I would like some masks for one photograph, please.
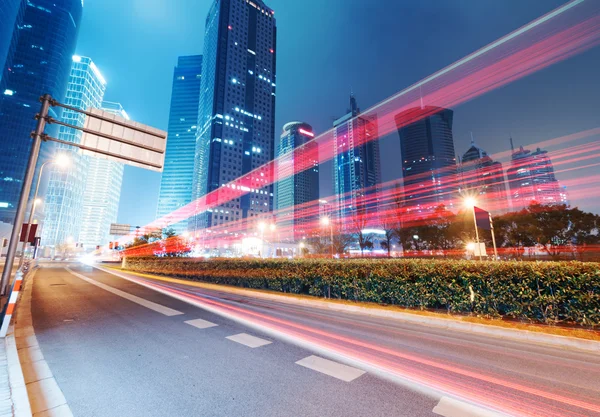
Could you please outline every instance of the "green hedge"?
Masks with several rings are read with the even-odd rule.
[[[411,308],[434,309],[457,313],[473,313],[489,317],[503,317],[547,323],[571,323],[593,328],[600,324],[600,263],[559,262],[529,263],[521,262],[480,262],[456,260],[280,260],[202,259],[145,257],[124,259],[124,268],[134,271],[179,277],[198,281],[290,293],[396,305]],[[470,287],[476,295],[471,303]]]

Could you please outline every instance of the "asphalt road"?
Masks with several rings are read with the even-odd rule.
[[[72,264],[70,268],[43,268],[35,276],[32,298],[33,323],[40,347],[75,416],[434,416],[461,417],[469,415],[454,398],[515,415],[564,416],[600,416],[600,356],[420,326],[394,320],[326,310],[131,276],[137,283],[90,267]],[[487,415],[483,408],[470,415]]]

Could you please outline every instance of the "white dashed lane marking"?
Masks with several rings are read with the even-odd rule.
[[[185,323],[195,327],[199,329],[204,329],[218,326],[217,324],[201,319],[197,319],[193,320],[185,321]]]
[[[266,340],[244,333],[241,333],[236,335],[225,337],[228,339],[237,343],[242,344],[251,348],[255,348],[270,344],[273,342]]]
[[[117,289],[99,282],[80,274],[74,272],[68,268],[66,268],[69,273],[89,283],[105,290],[128,300],[152,310],[167,316],[183,315],[184,313],[144,299],[123,291]]]
[[[437,406],[433,409],[433,413],[446,417],[504,417],[505,415],[470,404],[465,402],[448,397],[442,397]]]
[[[364,374],[365,371],[342,364],[313,355],[296,362],[299,365],[336,378],[346,382],[350,382]]]

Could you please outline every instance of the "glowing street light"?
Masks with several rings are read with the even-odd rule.
[[[468,196],[464,199],[463,203],[465,207],[472,210],[473,215],[474,225],[476,236],[476,247],[478,251],[479,255],[479,260],[482,260],[482,255],[481,250],[478,230],[477,223],[475,208],[477,203],[477,201],[474,197]]]
[[[36,205],[38,205],[41,203],[41,199],[38,198],[38,193],[43,172],[44,167],[48,165],[53,164],[62,169],[64,169],[70,166],[71,160],[67,155],[63,153],[58,153],[54,159],[45,162],[41,165],[40,170],[38,174],[38,179],[36,185],[29,217],[26,230],[25,241],[23,244],[23,248],[21,253],[21,257],[19,263],[19,268],[23,265],[26,246],[28,242],[27,242],[30,232],[35,212]]]

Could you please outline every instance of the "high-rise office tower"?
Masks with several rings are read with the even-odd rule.
[[[196,217],[194,226],[196,230],[238,220],[259,218],[272,211],[273,188],[266,179],[273,177],[273,169],[264,168],[254,173],[248,183],[249,192],[241,197],[237,197],[228,186],[229,182],[250,173],[274,158],[274,136],[276,85],[276,23],[273,11],[260,0],[215,0],[209,12],[206,23],[200,103],[196,149],[194,197],[199,197],[212,192],[215,198],[208,202],[229,200],[218,206],[208,208],[204,214]],[[196,209],[202,212],[203,206]]]
[[[0,220],[13,223],[31,146],[30,133],[34,130],[36,122],[33,118],[40,108],[39,98],[45,93],[60,101],[64,99],[71,68],[83,6],[81,0],[36,0],[27,2],[22,21],[13,34],[17,39],[10,70],[3,71],[3,90],[0,94]],[[40,163],[49,158],[53,147],[47,143],[41,148]],[[56,125],[48,125],[45,132],[55,137],[58,131]],[[60,118],[54,107],[51,111],[51,117]]]
[[[83,199],[86,188],[86,180],[89,170],[88,162],[89,158],[82,155],[78,148],[61,144],[57,146],[57,152],[68,155],[69,167],[56,167],[49,164],[49,182],[46,194],[44,207],[45,213],[41,237],[41,243],[45,246],[54,246],[70,241],[76,244],[82,224],[82,211]],[[100,107],[106,88],[106,82],[93,61],[87,57],[73,56],[71,73],[64,104],[83,110]],[[60,126],[58,138],[62,140],[74,143],[81,143],[82,131]],[[85,123],[85,115],[66,109],[62,114],[62,121],[73,126],[83,127]]]
[[[12,61],[16,47],[19,32],[18,28],[21,24],[27,3],[26,0],[2,0],[0,3],[0,93],[4,92],[2,83],[3,71],[12,71]],[[14,33],[18,36],[13,36]]]
[[[354,229],[353,220],[356,214],[362,216],[372,214],[376,214],[378,205],[378,188],[381,182],[381,165],[378,136],[378,121],[375,115],[362,115],[353,94],[350,99],[350,108],[347,114],[334,122],[334,153],[333,160],[334,190],[337,200],[337,212],[345,229]]]
[[[117,222],[117,218],[124,171],[124,164],[116,161],[97,157],[86,156],[88,169],[85,189],[83,196],[82,222],[78,241],[87,248],[106,245],[110,240],[110,225]],[[120,103],[103,101],[101,105],[101,109],[129,120],[129,117]]]
[[[525,149],[521,146],[517,151],[513,149],[510,168],[507,170],[507,174],[510,190],[513,210],[517,211],[527,207],[533,202],[541,204],[567,204],[567,198],[565,190],[561,188],[559,183],[555,176],[553,165],[547,151],[537,148],[535,152]]]
[[[462,157],[459,164],[458,168],[461,190],[470,195],[477,195],[481,196],[480,204],[488,210],[499,211],[505,211],[509,209],[509,202],[506,190],[506,183],[503,168],[501,163],[493,160],[485,151],[475,144],[472,138],[471,145]]]
[[[288,241],[295,241],[307,237],[311,224],[318,222],[319,175],[318,152],[318,144],[312,140],[315,136],[312,127],[306,123],[292,122],[284,126],[277,152],[275,193],[276,199],[276,218],[279,238]]]
[[[177,65],[174,70],[168,132],[169,139],[167,143],[164,168],[161,179],[157,213],[157,218],[161,218],[190,203],[192,199],[192,187],[194,180],[194,159],[196,143],[202,64],[202,55],[179,57]],[[187,229],[187,222],[180,222],[176,224],[169,224],[179,235]]]
[[[411,210],[428,210],[440,205],[451,206],[458,190],[456,161],[453,137],[453,110],[431,106],[422,106],[409,109],[396,115],[395,119],[400,139],[403,177],[404,197],[404,206]]]

